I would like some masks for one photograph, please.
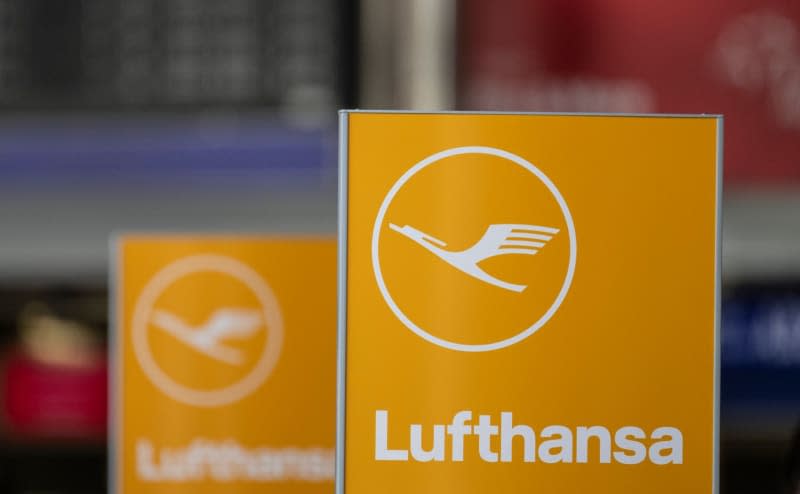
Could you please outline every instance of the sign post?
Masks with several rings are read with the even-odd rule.
[[[111,475],[112,493],[329,493],[333,490],[335,423],[333,416],[335,408],[335,242],[328,239],[298,239],[246,236],[131,235],[118,240],[114,273],[116,329],[112,346],[114,358]]]
[[[691,116],[361,112],[345,111],[340,116],[339,380],[337,493],[484,492],[716,492],[717,488],[720,155],[721,117]]]

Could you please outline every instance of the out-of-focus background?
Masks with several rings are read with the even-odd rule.
[[[625,0],[0,0],[0,490],[4,493],[105,493],[109,237],[118,231],[237,231],[334,233],[336,217],[336,108],[349,107],[394,109],[708,113],[725,114],[724,282],[721,426],[722,493],[777,493],[786,490],[789,442],[800,421],[800,3],[793,0],[648,1]]]

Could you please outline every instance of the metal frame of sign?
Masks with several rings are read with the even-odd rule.
[[[109,334],[108,338],[109,358],[108,397],[109,401],[108,410],[108,427],[107,486],[108,492],[121,493],[121,480],[118,462],[121,456],[118,451],[120,444],[120,433],[119,429],[122,423],[122,412],[121,399],[123,394],[117,383],[123,383],[122,364],[122,354],[120,344],[124,339],[120,333],[122,329],[120,309],[118,305],[120,301],[120,290],[117,284],[121,282],[122,271],[119,266],[121,257],[120,239],[122,235],[114,234],[109,241],[109,267],[108,282],[109,296],[108,319]]]
[[[338,226],[337,323],[337,388],[336,459],[335,494],[345,494],[345,454],[347,346],[347,311],[348,203],[349,115],[361,113],[382,114],[432,114],[455,115],[498,115],[632,117],[637,118],[715,118],[718,122],[717,129],[716,148],[715,261],[714,355],[714,389],[713,406],[714,410],[712,476],[712,494],[719,494],[719,442],[720,378],[720,330],[722,234],[721,209],[723,166],[723,116],[714,114],[647,114],[625,113],[537,112],[509,112],[455,111],[435,112],[392,110],[339,110]]]
[[[336,419],[335,494],[344,494],[345,427],[346,384],[347,302],[347,278],[348,192],[348,148],[349,128],[348,111],[342,110],[339,114],[339,149],[338,166],[339,170],[338,189],[338,223],[337,236],[338,240],[337,265],[337,380]]]

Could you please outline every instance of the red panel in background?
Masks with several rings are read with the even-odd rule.
[[[2,423],[10,436],[24,438],[69,439],[101,439],[105,437],[107,425],[107,361],[101,356],[92,364],[79,369],[45,364],[30,358],[21,352],[12,352],[3,359],[0,371],[2,386]]]
[[[710,0],[706,1],[686,0],[462,0],[459,25],[459,104],[464,109],[539,111],[717,113],[725,115],[725,172],[728,182],[800,182],[800,2],[793,0]]]

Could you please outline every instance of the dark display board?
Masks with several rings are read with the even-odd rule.
[[[0,109],[127,108],[218,106],[248,107],[294,111],[326,111],[349,103],[352,96],[354,9],[352,0],[0,0]]]

